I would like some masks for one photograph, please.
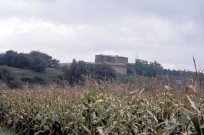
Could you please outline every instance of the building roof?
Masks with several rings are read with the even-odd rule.
[[[94,55],[96,56],[100,56],[113,57],[119,57],[123,58],[127,58],[129,57],[125,57],[116,55],[105,55],[102,54],[98,55]]]
[[[73,63],[60,63],[59,66],[61,67],[68,66],[68,67]]]

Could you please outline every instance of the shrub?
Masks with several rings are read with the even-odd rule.
[[[36,72],[45,72],[47,65],[46,61],[42,58],[38,56],[34,58],[31,64],[31,69]]]
[[[10,70],[9,70],[7,66],[1,66],[0,69],[0,79],[1,81],[6,83],[11,89],[18,88],[22,88],[22,84],[23,85],[21,80],[18,79],[14,73]]]
[[[46,81],[43,77],[39,76],[34,76],[32,80],[34,82],[32,83],[42,84],[46,84]]]
[[[4,82],[8,82],[15,79],[15,77],[14,73],[10,70],[9,70],[7,66],[0,66],[0,80],[2,80]]]
[[[116,79],[116,73],[115,71],[110,65],[106,64],[86,64],[86,63],[82,61],[77,62],[74,59],[70,67],[68,68],[65,67],[61,69],[64,73],[64,76],[63,76],[65,80],[68,80],[70,84],[82,84],[84,83],[84,79],[83,77],[87,75],[91,75],[92,78],[98,80],[98,81],[100,80],[105,81],[109,80]]]
[[[23,88],[23,84],[21,80],[17,79],[13,80],[12,79],[9,83],[8,81],[8,86],[12,89],[18,88],[16,89],[22,89]]]

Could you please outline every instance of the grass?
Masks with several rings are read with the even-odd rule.
[[[7,126],[10,129],[21,134],[50,135],[83,134],[95,135],[111,134],[153,134],[157,135],[194,134],[203,135],[204,131],[204,90],[196,83],[191,78],[182,83],[182,85],[176,86],[170,82],[167,77],[153,79],[147,83],[143,78],[135,78],[135,82],[133,85],[125,83],[107,82],[98,82],[87,77],[86,80],[85,86],[70,86],[65,84],[61,87],[53,84],[46,88],[37,87],[30,91],[26,86],[23,90],[10,90],[4,85],[0,85],[0,123]]]
[[[27,81],[30,85],[31,86],[34,84],[40,84],[44,85],[52,82],[60,82],[61,79],[63,75],[63,72],[60,70],[52,68],[47,68],[45,73],[34,72],[34,71],[26,69],[22,69],[10,67],[8,67],[10,70],[14,72],[19,79],[20,79],[25,83],[27,83]]]
[[[8,68],[10,69],[15,73],[21,78],[22,77],[31,77],[31,78],[35,76],[39,76],[47,78],[50,78],[60,75],[64,74],[59,70],[52,68],[47,68],[45,73],[41,73],[35,72],[31,70],[26,69],[22,69],[10,67]]]

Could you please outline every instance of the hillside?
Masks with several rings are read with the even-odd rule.
[[[46,71],[41,73],[42,72],[35,72],[31,70],[27,69],[22,69],[18,68],[8,67],[12,72],[16,74],[19,79],[20,79],[24,82],[32,83],[36,83],[45,84],[49,82],[57,82],[61,79],[62,79],[63,72],[60,70],[53,68],[46,68]]]

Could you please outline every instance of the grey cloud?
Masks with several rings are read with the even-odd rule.
[[[13,34],[4,33],[0,29],[0,51],[7,49],[13,49],[19,51],[28,52],[31,50],[40,50],[49,54],[63,62],[69,62],[74,58],[93,62],[95,53],[106,53],[122,55],[129,57],[131,63],[137,57],[151,61],[155,60],[161,63],[180,66],[193,67],[191,58],[193,54],[197,59],[198,63],[203,63],[204,56],[202,52],[204,39],[203,38],[204,31],[203,20],[204,9],[202,7],[204,1],[200,0],[151,0],[126,0],[78,0],[9,0],[5,1],[0,1],[0,28],[7,27]],[[15,24],[15,19],[20,22]],[[6,19],[12,18],[10,22]],[[18,27],[20,23],[23,27]],[[14,23],[11,23],[13,17]]]
[[[0,1],[0,10],[1,16],[8,17],[8,16],[13,17],[13,16],[24,17],[37,17],[61,23],[90,23],[111,22],[125,16],[133,16],[137,15],[148,16],[155,16],[153,15],[159,16],[163,18],[169,19],[170,18],[179,21],[189,20],[193,19],[199,21],[203,14],[203,10],[201,6],[204,2],[200,0],[195,1],[193,0],[173,0],[169,1],[165,0],[156,0],[152,1],[146,0],[141,1],[137,0],[130,0],[126,1],[120,0],[86,0],[82,1],[78,0],[75,1],[71,0],[27,0],[10,0],[6,1]]]

